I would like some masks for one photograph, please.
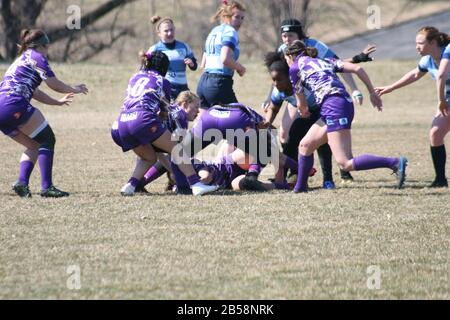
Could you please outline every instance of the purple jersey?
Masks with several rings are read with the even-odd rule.
[[[246,173],[246,171],[244,170],[235,163],[231,164],[226,162],[226,155],[219,160],[211,162],[202,162],[203,168],[210,172],[212,175],[213,179],[210,185],[217,185],[224,189],[230,188],[232,181],[237,177]]]
[[[160,100],[164,99],[170,102],[170,83],[164,77],[153,71],[147,71],[141,70],[130,79],[127,90],[127,94],[122,107],[122,111],[126,111],[137,108],[138,109],[144,109],[152,112],[156,115],[160,110],[161,106],[166,105]]]
[[[46,57],[34,49],[28,49],[14,61],[8,69],[0,85],[0,93],[9,95],[20,96],[30,101],[33,96],[35,89],[40,85],[42,81],[55,76],[49,65]]]
[[[169,131],[173,133],[174,132],[178,130],[187,130],[188,128],[188,121],[186,113],[182,108],[176,105],[169,105],[168,119],[164,122]]]
[[[321,106],[325,98],[335,94],[347,97],[348,94],[344,86],[335,73],[343,71],[343,61],[333,58],[324,60],[307,56],[301,55],[295,59],[294,64],[290,67],[289,72],[290,77],[295,93],[299,93],[303,92],[304,88],[312,92],[318,105]]]

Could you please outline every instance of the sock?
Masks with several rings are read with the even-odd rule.
[[[143,187],[157,179],[166,172],[167,172],[167,169],[161,165],[162,166],[155,164],[148,170],[141,182],[142,187]]]
[[[307,192],[308,188],[308,179],[311,169],[313,166],[314,162],[314,158],[313,154],[309,156],[304,156],[300,154],[299,153],[298,160],[298,176],[296,184],[294,188],[295,193],[296,192]]]
[[[171,162],[172,173],[174,174],[176,183],[178,190],[183,189],[190,189],[190,186],[185,176],[178,167],[178,166]]]
[[[192,186],[197,183],[200,182],[200,178],[199,177],[197,174],[194,174],[192,175],[188,177],[187,176],[187,180],[190,186]]]
[[[250,164],[248,172],[253,172],[259,175],[259,174],[261,171],[261,166],[258,164]]]
[[[446,161],[446,150],[445,145],[441,145],[443,146],[439,146],[435,147],[431,146],[431,153],[436,176],[435,180],[438,181],[445,181],[446,179],[445,171]]]
[[[52,171],[53,163],[54,151],[45,149],[40,149],[38,153],[38,161],[41,173],[41,186],[42,190],[46,190],[52,186]]]
[[[34,168],[34,163],[30,161],[27,160],[25,161],[20,162],[20,168],[18,182],[23,185],[28,185],[31,174]]]
[[[353,158],[353,166],[355,171],[367,170],[379,168],[388,168],[393,169],[397,166],[399,162],[399,158],[390,158],[382,157],[371,155],[363,155]]]
[[[333,181],[332,170],[332,152],[330,147],[328,144],[324,144],[317,149],[319,160],[321,166],[323,177],[323,181]]]
[[[132,177],[131,177],[128,182],[129,183],[135,188],[137,187],[140,181],[139,180],[139,179]]]
[[[287,156],[286,157],[284,167],[291,170],[291,172],[294,171],[296,171],[298,167],[298,163],[293,159]]]

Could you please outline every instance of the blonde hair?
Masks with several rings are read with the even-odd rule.
[[[216,21],[219,17],[223,21],[225,17],[230,17],[234,14],[232,12],[234,8],[235,9],[242,11],[246,11],[245,7],[240,3],[236,1],[231,1],[231,3],[228,2],[230,1],[223,1],[223,3],[214,16],[211,17],[211,22],[212,22]]]
[[[425,35],[427,41],[430,42],[435,39],[439,47],[445,46],[449,44],[450,42],[450,36],[444,32],[440,32],[437,28],[429,26],[427,26],[422,28],[416,33]]]
[[[182,103],[187,103],[189,104],[200,100],[200,98],[194,93],[188,90],[180,92],[175,101],[176,104],[180,106],[181,106]]]
[[[156,24],[156,30],[159,31],[161,25],[166,22],[170,22],[173,26],[174,24],[173,20],[169,17],[167,17],[161,18],[160,16],[156,15],[150,19],[150,20],[152,24]]]

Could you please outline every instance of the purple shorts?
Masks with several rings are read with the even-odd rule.
[[[255,128],[255,125],[250,116],[238,108],[232,108],[212,107],[204,112],[199,120],[195,124],[192,130],[195,136],[199,138],[202,138],[208,130],[213,130],[219,131],[222,135],[222,139],[225,139],[227,130],[234,130],[241,129],[244,131]]]
[[[345,97],[337,95],[333,95],[326,98],[323,102],[321,106],[321,118],[323,122],[327,125],[327,132],[332,132],[347,129],[351,129],[351,125],[354,117],[354,106],[352,100],[349,96]]]
[[[151,112],[140,110],[138,111],[126,112],[122,112],[117,120],[113,125],[111,132],[112,137],[115,143],[121,147],[124,152],[131,150],[141,145],[145,145],[150,144],[161,136],[166,130],[166,129],[158,117]]]
[[[30,104],[28,100],[22,97],[14,96],[8,96],[1,94],[0,97],[0,130],[6,135],[13,137],[18,134],[17,128],[21,125],[25,124],[30,118],[36,109]]]

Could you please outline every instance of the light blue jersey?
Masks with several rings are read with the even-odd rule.
[[[175,43],[170,44],[166,44],[160,41],[149,48],[147,52],[161,51],[167,55],[169,59],[170,63],[168,71],[165,77],[171,84],[180,85],[187,85],[186,70],[186,65],[184,62],[184,58],[190,58],[196,65],[196,60],[194,55],[190,47],[185,43],[179,41],[175,41]]]
[[[318,58],[323,59],[329,59],[333,58],[337,59],[338,57],[328,46],[321,42],[314,39],[308,38],[303,40],[307,47],[315,47],[318,51]],[[295,95],[287,96],[287,93],[279,92],[276,88],[272,91],[271,100],[275,105],[281,105],[283,101],[287,101],[292,105],[296,106],[296,100]],[[318,107],[315,100],[314,96],[308,89],[304,88],[304,94],[307,101],[310,112]],[[286,44],[282,44],[278,49],[279,53],[286,51]]]
[[[208,73],[220,74],[230,76],[234,75],[234,70],[225,67],[221,61],[220,56],[222,47],[225,46],[231,48],[233,51],[233,58],[236,62],[238,60],[240,53],[240,49],[238,33],[233,27],[227,24],[222,24],[212,29],[212,30],[208,36],[205,45],[204,52],[206,59],[205,71]]]
[[[422,57],[419,63],[418,68],[421,72],[430,72],[432,76],[432,78],[436,80],[438,72],[439,66],[437,66],[433,59],[429,54],[428,56],[426,56]],[[450,44],[446,45],[448,46],[442,48],[441,59],[445,59],[450,60]],[[450,101],[450,72],[447,77],[446,84],[446,96],[448,101]]]

